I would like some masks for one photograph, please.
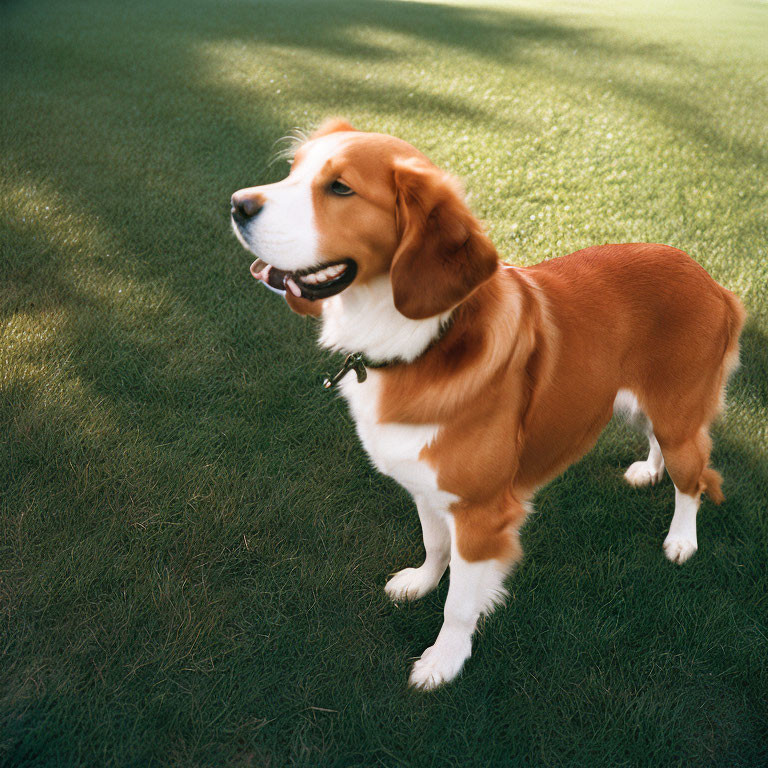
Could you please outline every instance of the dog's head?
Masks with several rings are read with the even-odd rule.
[[[396,309],[408,318],[421,319],[444,313],[464,300],[497,269],[498,257],[494,247],[467,206],[458,183],[406,142],[387,135],[357,131],[341,119],[327,122],[297,149],[289,176],[278,183],[243,189],[232,195],[232,227],[243,245],[257,256],[250,272],[274,288],[284,291],[289,304],[296,312],[318,314],[321,300],[388,273]]]

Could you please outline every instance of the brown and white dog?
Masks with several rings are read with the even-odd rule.
[[[479,617],[504,598],[504,579],[521,556],[519,533],[535,491],[587,452],[615,411],[624,411],[646,429],[650,445],[648,459],[631,464],[624,477],[635,487],[659,482],[666,468],[675,486],[675,510],[663,550],[671,561],[683,564],[697,549],[696,517],[702,491],[718,504],[723,498],[719,473],[709,467],[710,425],[723,404],[725,382],[738,363],[738,339],[745,315],[739,300],[682,251],[662,244],[599,245],[527,268],[505,266],[465,202],[458,183],[409,144],[391,136],[357,131],[341,120],[331,120],[297,148],[289,177],[278,183],[239,190],[232,197],[232,223],[240,242],[258,257],[250,272],[275,289],[282,290],[292,310],[321,318],[320,344],[330,349],[359,354],[379,363],[360,384],[352,372],[339,382],[364,446],[376,468],[394,478],[415,497],[427,556],[422,566],[398,571],[384,587],[394,601],[417,599],[435,588],[450,563],[450,583],[440,635],[413,665],[409,682],[427,690],[454,679],[471,653],[471,640]]]

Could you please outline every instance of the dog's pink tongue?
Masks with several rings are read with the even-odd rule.
[[[255,279],[265,282],[267,282],[271,265],[269,265],[260,259],[256,259],[250,266],[250,272]]]
[[[262,283],[271,290],[284,294],[286,290],[285,282],[290,273],[284,271],[276,268],[260,259],[256,259],[250,267],[250,271],[253,277]]]

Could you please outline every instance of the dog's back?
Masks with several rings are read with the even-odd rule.
[[[721,497],[717,475],[706,467],[709,455],[708,428],[720,409],[726,380],[738,362],[738,337],[746,315],[738,299],[712,279],[703,268],[682,251],[662,244],[599,245],[525,269],[539,286],[546,308],[544,315],[554,328],[556,360],[546,369],[529,423],[518,479],[521,487],[536,487],[575,459],[573,453],[558,455],[558,445],[580,446],[579,454],[588,450],[614,410],[617,392],[625,392],[635,399],[665,453],[684,453],[687,459],[674,461],[682,486],[691,491],[708,489],[714,501]]]

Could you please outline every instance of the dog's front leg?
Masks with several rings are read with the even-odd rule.
[[[431,690],[456,677],[471,654],[472,638],[480,616],[489,612],[505,598],[504,579],[521,555],[518,531],[524,512],[520,504],[507,502],[502,505],[457,508],[447,515],[450,534],[450,586],[444,610],[444,622],[434,645],[426,649],[413,666],[409,681],[411,685],[424,690]]]
[[[450,535],[445,511],[435,509],[427,496],[414,496],[421,524],[426,557],[424,562],[419,568],[406,568],[394,574],[385,586],[386,593],[394,601],[415,600],[427,594],[437,586],[448,564],[450,557]]]

